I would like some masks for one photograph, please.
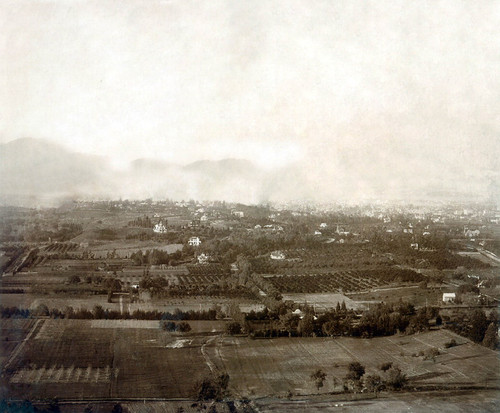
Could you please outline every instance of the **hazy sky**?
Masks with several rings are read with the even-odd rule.
[[[41,1],[4,0],[0,2],[0,141],[5,142],[22,137],[45,138],[79,151],[109,156],[117,167],[134,158],[153,157],[184,164],[199,159],[246,158],[268,168],[294,163],[310,169],[311,177],[330,182],[350,168],[360,175],[376,176],[379,181],[390,186],[393,178],[421,176],[422,183],[439,184],[440,180],[464,179],[472,185],[498,179],[500,112],[500,1],[285,1],[81,1],[75,0]]]

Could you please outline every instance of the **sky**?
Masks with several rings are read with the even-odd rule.
[[[349,176],[361,192],[380,187],[400,189],[409,185],[456,190],[464,187],[482,194],[498,187],[500,150],[500,2],[496,1],[245,1],[167,1],[3,0],[0,4],[0,143],[26,137],[39,138],[62,144],[75,151],[106,156],[118,170],[137,158],[157,158],[180,165],[202,159],[245,158],[268,170],[294,165],[303,169],[322,192]]]

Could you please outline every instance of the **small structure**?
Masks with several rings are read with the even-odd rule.
[[[321,223],[320,226],[320,228],[327,228],[327,224],[325,223]]]
[[[271,259],[278,260],[284,260],[285,258],[285,254],[281,251],[273,251],[270,256]]]
[[[412,249],[418,250],[419,248],[419,244],[417,243],[411,243],[410,246]]]
[[[317,229],[314,233],[314,235],[319,236],[323,235],[322,234],[322,232],[318,230]]]
[[[456,297],[456,293],[443,293],[443,296],[442,301],[446,303],[450,303],[455,301]]]
[[[243,218],[244,216],[244,212],[242,211],[234,211],[231,213],[235,216],[240,217],[238,218]]]
[[[190,239],[188,241],[188,245],[193,246],[197,246],[201,245],[201,239],[200,241],[199,237],[190,237]]]
[[[480,235],[480,231],[476,229],[477,230],[473,230],[465,228],[464,231],[465,238],[466,237],[471,238],[475,238],[479,236]]]

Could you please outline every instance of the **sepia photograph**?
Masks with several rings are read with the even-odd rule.
[[[1,0],[0,9],[0,413],[179,413],[500,412],[500,2],[493,0],[392,1],[358,0]]]

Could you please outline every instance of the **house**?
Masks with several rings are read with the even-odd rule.
[[[234,211],[231,213],[235,216],[240,217],[238,218],[243,218],[244,216],[244,212],[242,211]]]
[[[412,249],[418,250],[419,248],[419,244],[417,243],[411,243],[410,246]]]
[[[442,301],[446,303],[450,303],[455,301],[456,297],[456,293],[443,293],[443,296]]]
[[[159,233],[164,234],[162,233],[167,233],[167,229],[161,220],[160,221],[160,222],[154,226],[153,230],[155,233]]]
[[[190,237],[189,242],[188,240],[188,245],[193,246],[197,246],[201,245],[201,239],[200,241],[199,237]]]
[[[314,233],[314,235],[320,235],[318,236],[322,235],[322,232],[318,230],[317,229]]]
[[[473,230],[465,228],[464,229],[464,235],[469,238],[474,238],[480,235],[480,231],[478,230]]]
[[[208,221],[208,217],[206,215],[203,215],[202,217],[201,215],[200,222],[206,222]]]
[[[327,224],[325,223],[321,223],[320,226],[320,228],[327,228]]]
[[[208,264],[210,256],[204,253],[202,253],[197,257],[199,265],[200,264]]]
[[[281,251],[273,251],[270,256],[271,259],[277,260],[281,260],[285,259],[285,254]]]

